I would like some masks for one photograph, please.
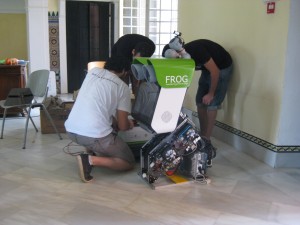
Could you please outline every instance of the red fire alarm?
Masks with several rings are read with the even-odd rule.
[[[273,14],[275,11],[275,2],[268,2],[267,5],[267,14]]]

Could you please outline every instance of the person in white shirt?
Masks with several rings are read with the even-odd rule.
[[[123,56],[125,57],[132,62],[134,58],[139,57],[150,57],[154,54],[156,47],[154,42],[149,38],[143,35],[137,34],[125,34],[117,40],[117,42],[112,46],[111,55],[114,56]],[[140,82],[140,81],[136,79],[134,75],[133,76],[132,71],[129,71],[128,76],[127,76],[121,79],[129,85],[130,83],[132,88],[132,92],[134,95],[137,93]]]
[[[93,166],[99,166],[121,171],[129,170],[134,168],[135,161],[133,153],[125,142],[117,136],[115,130],[120,130],[124,131],[133,128],[134,124],[132,120],[127,118],[131,111],[130,88],[121,79],[130,69],[131,62],[127,59],[120,56],[112,57],[107,60],[103,69],[97,67],[90,70],[84,80],[68,118],[65,123],[65,127],[69,137],[73,141],[87,148],[89,154],[84,153],[77,156],[80,176],[83,182],[90,182],[93,178],[91,174]]]

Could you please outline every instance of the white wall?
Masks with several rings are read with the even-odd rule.
[[[48,0],[25,0],[25,5],[27,12],[27,16],[28,48],[28,52],[29,56],[28,58],[30,62],[29,65],[29,72],[41,69],[50,69],[49,41],[49,37],[48,14]]]
[[[0,0],[0,13],[25,13],[25,0]]]
[[[300,49],[300,28],[299,24],[300,18],[300,0],[291,0],[290,7],[288,38],[286,57],[286,64],[284,82],[283,84],[284,90],[281,108],[280,123],[278,135],[277,145],[300,145],[300,98],[300,71],[299,67],[300,63],[299,57]]]

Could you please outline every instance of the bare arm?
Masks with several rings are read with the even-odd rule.
[[[134,124],[132,120],[128,119],[128,117],[129,113],[125,111],[119,110],[117,110],[117,125],[119,130],[123,131],[131,129],[134,127]]]
[[[219,69],[212,58],[210,58],[208,62],[203,65],[207,68],[206,69],[210,72],[211,79],[211,83],[209,91],[202,99],[204,104],[210,104],[214,97],[215,92],[218,84],[220,70]]]

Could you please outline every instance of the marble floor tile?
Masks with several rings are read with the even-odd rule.
[[[6,123],[4,138],[0,140],[0,225],[68,225],[119,224],[130,225],[134,224],[157,225],[242,225],[295,225],[300,224],[300,169],[283,168],[275,169],[247,155],[216,139],[213,140],[217,148],[217,156],[213,162],[213,167],[208,170],[208,175],[211,180],[211,184],[201,184],[193,181],[179,185],[165,185],[154,190],[138,175],[139,169],[139,161],[134,170],[121,173],[101,168],[93,168],[94,181],[88,184],[82,183],[78,175],[78,169],[76,158],[65,152],[73,152],[84,151],[84,147],[76,146],[66,148],[70,142],[66,134],[62,134],[64,140],[60,140],[56,134],[46,134],[36,133],[30,124],[28,131],[27,149],[22,149],[23,137],[25,122],[24,118],[9,118]],[[35,115],[34,120],[39,128],[39,116]]]

